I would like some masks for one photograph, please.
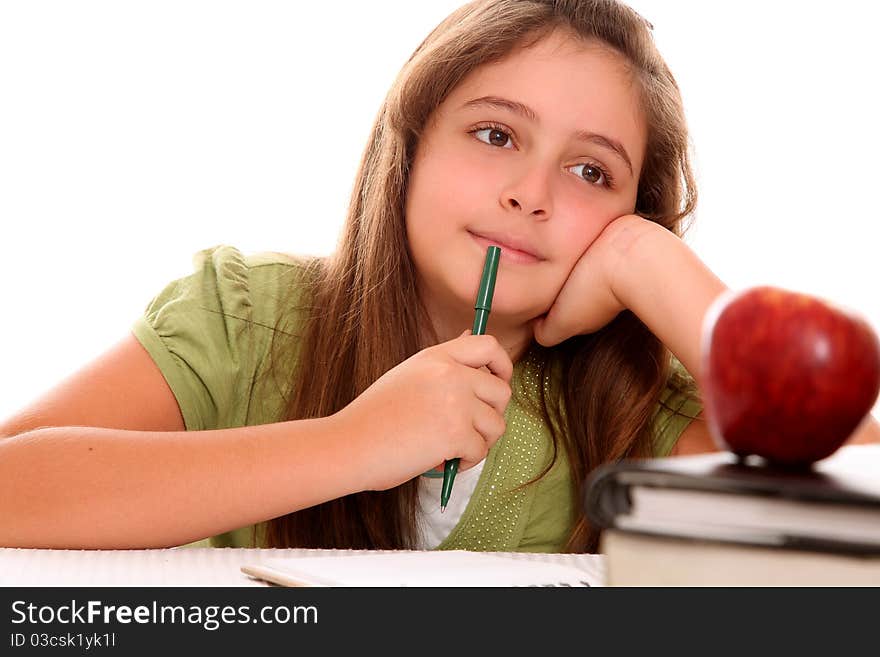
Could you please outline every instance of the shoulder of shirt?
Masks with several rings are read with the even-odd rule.
[[[221,244],[195,252],[193,258],[193,264],[197,270],[202,269],[207,264],[215,269],[229,271],[242,270],[246,271],[249,277],[270,277],[275,274],[291,273],[302,270],[311,262],[315,260],[316,256],[294,254],[272,251],[263,251],[252,253],[244,253],[236,247],[225,244]]]
[[[284,293],[296,290],[300,290],[303,282],[302,277],[309,263],[314,261],[315,257],[291,254],[280,252],[263,251],[242,256],[242,261],[246,270],[251,294],[256,298],[267,295],[280,298]]]
[[[244,307],[255,324],[274,327],[283,313],[295,306],[302,287],[302,275],[309,263],[315,260],[315,256],[303,256],[280,252],[264,251],[248,254],[231,245],[221,244],[195,252],[192,260],[196,270],[216,281],[227,306],[235,307],[234,314],[242,314]]]
[[[301,268],[310,261],[314,257],[271,251],[256,252],[258,253],[247,254],[243,256],[245,265],[251,270],[261,268],[271,268],[275,267],[283,269],[290,268]]]

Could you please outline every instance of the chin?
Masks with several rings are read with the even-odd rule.
[[[535,319],[546,313],[549,309],[550,304],[538,304],[526,302],[521,298],[513,300],[498,294],[496,289],[489,321],[489,328],[491,332],[493,318],[498,322],[510,326],[520,327],[531,324]]]

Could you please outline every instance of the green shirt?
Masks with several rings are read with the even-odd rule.
[[[245,256],[231,246],[220,246],[198,252],[194,258],[195,273],[168,284],[133,325],[132,331],[157,364],[178,402],[187,431],[241,427],[281,421],[284,408],[283,388],[292,380],[294,363],[266,375],[273,332],[292,328],[278,323],[292,299],[289,292],[297,290],[300,266],[294,257],[272,252]],[[560,551],[579,513],[565,452],[560,448],[555,465],[543,479],[517,492],[511,490],[539,473],[549,461],[552,443],[549,431],[542,419],[516,400],[515,394],[506,411],[507,431],[490,451],[473,494],[457,526],[437,549],[553,552]],[[659,404],[655,416],[655,455],[668,455],[682,431],[700,410],[699,402],[668,389],[663,394],[664,403],[685,415],[678,415]],[[188,546],[252,547],[250,526],[207,538]],[[528,389],[539,385],[537,363],[527,358],[514,365],[514,387],[524,380]]]

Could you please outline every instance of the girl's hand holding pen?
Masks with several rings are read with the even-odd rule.
[[[548,312],[534,321],[533,328],[536,341],[543,346],[551,347],[573,336],[596,332],[612,321],[625,307],[615,290],[616,273],[627,251],[637,239],[648,231],[657,229],[666,230],[657,224],[636,215],[626,215],[611,221],[586,250],[575,265]]]
[[[464,470],[481,462],[506,429],[503,415],[511,395],[510,383],[513,367],[510,357],[493,336],[473,336],[469,330],[457,338],[422,350],[388,371],[347,406],[332,417],[338,428],[356,442],[352,450],[369,474],[367,490],[386,490],[401,484],[449,459],[460,458],[460,469]]]

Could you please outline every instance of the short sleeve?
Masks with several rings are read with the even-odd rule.
[[[268,295],[272,280],[282,281],[284,276],[272,278],[265,265],[256,268],[233,246],[219,246],[198,252],[193,259],[194,273],[169,284],[150,302],[144,313],[132,326],[132,331],[158,366],[178,402],[187,430],[219,429],[263,423],[271,414],[253,412],[255,381],[261,366],[267,358],[280,291]],[[261,408],[267,407],[263,398]]]
[[[654,453],[655,457],[665,457],[671,453],[680,436],[690,423],[702,410],[702,403],[696,392],[696,387],[691,376],[679,361],[673,357],[672,362],[673,375],[669,379],[665,388],[661,394],[654,417],[654,428],[655,434]],[[682,380],[690,385],[681,385]]]

